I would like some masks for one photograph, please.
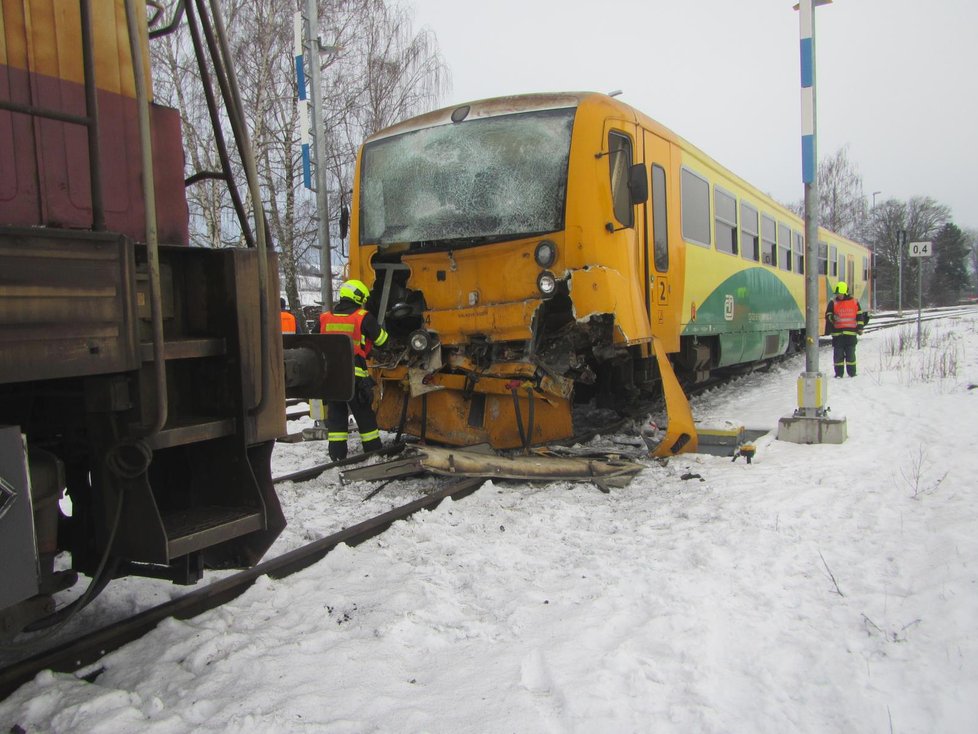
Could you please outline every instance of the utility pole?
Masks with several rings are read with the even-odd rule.
[[[304,146],[304,170],[307,187],[312,187],[316,194],[316,206],[318,218],[317,236],[320,253],[321,287],[321,296],[324,310],[329,310],[333,304],[331,249],[329,231],[329,221],[327,193],[325,135],[322,106],[322,86],[320,54],[321,48],[318,32],[317,0],[306,0],[306,11],[302,19],[303,28],[301,48],[297,49],[297,74],[299,78],[300,100],[305,98],[303,70],[303,56],[308,65],[310,101],[311,108],[309,117],[312,133],[311,167],[315,169],[315,185],[310,180],[307,146]]]
[[[874,240],[871,252],[870,291],[870,299],[869,306],[870,312],[875,311],[878,305],[878,299],[876,293],[877,280],[876,277],[876,256],[875,252],[877,243],[874,236]],[[875,190],[872,194],[872,203],[871,214],[875,219],[876,197],[883,192]]]
[[[902,318],[903,314],[902,307],[902,283],[903,261],[903,251],[907,244],[907,231],[902,229],[899,233],[898,262],[898,317]]]
[[[331,310],[333,305],[331,252],[327,193],[325,135],[322,106],[321,47],[318,32],[317,0],[306,0],[306,13],[296,13],[294,18],[295,34],[296,71],[299,91],[304,183],[306,187],[314,190],[316,194],[317,224],[317,236],[320,255],[321,285],[321,297],[323,311]],[[328,436],[324,423],[326,417],[324,401],[310,398],[310,414],[315,422],[314,427],[302,430],[306,440],[325,440]],[[306,104],[305,62],[308,63],[311,112],[307,117]],[[312,132],[312,150],[310,155],[308,130],[310,125]],[[315,184],[312,180],[311,168],[315,168]]]

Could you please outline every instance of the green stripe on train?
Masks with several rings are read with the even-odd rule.
[[[682,331],[683,336],[716,336],[720,345],[716,366],[721,367],[763,359],[783,354],[788,346],[788,330],[804,330],[805,324],[804,313],[796,299],[776,274],[765,268],[755,267],[738,272],[724,281],[701,303],[697,303],[695,321],[689,321]]]

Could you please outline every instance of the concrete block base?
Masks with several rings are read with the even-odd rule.
[[[801,416],[793,415],[782,417],[779,421],[777,439],[794,443],[805,444],[841,444],[847,440],[847,423],[845,417],[834,418]]]

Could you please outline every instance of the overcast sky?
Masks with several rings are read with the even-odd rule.
[[[452,74],[452,89],[444,105],[492,96],[541,91],[622,91],[621,99],[652,116],[736,173],[783,202],[801,201],[799,20],[790,0],[501,0],[486,4],[453,0],[404,0],[415,12],[415,28],[431,28]],[[978,3],[970,0],[837,0],[816,10],[816,52],[819,158],[832,154],[845,144],[861,175],[868,202],[878,190],[877,202],[926,194],[951,208],[955,224],[978,229],[978,81],[973,77],[978,69]]]

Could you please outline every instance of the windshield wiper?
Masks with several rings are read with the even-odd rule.
[[[546,233],[547,232],[526,232],[506,233],[466,237],[444,238],[415,241],[410,243],[411,249],[451,249],[488,244],[499,242],[536,237]]]

